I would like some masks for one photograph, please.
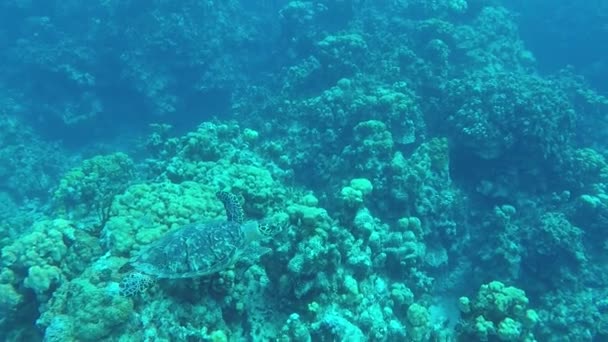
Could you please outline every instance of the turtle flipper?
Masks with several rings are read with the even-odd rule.
[[[272,249],[267,247],[261,246],[257,243],[253,243],[242,249],[240,256],[238,261],[248,264],[252,264],[256,262],[260,257],[268,253],[272,252]]]
[[[139,272],[131,272],[124,277],[119,284],[119,293],[123,296],[129,297],[138,294],[142,293],[153,283],[154,279],[150,276],[146,274]]]
[[[216,196],[223,204],[226,211],[228,221],[235,222],[239,224],[243,223],[244,217],[244,212],[240,203],[236,195],[228,192],[222,191],[217,191]]]

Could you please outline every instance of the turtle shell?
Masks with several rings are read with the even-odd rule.
[[[201,276],[217,272],[227,267],[236,261],[245,243],[245,238],[239,223],[232,221],[214,221],[210,222],[189,224],[167,234],[144,249],[131,261],[132,267],[138,271],[160,278],[187,278]]]

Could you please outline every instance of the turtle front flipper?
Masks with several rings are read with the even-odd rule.
[[[244,212],[240,203],[236,195],[228,192],[222,191],[217,191],[216,196],[223,204],[226,211],[228,222],[235,222],[239,224],[243,223],[244,217]]]

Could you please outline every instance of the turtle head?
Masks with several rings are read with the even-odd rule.
[[[242,229],[245,234],[247,240],[251,241],[267,239],[277,234],[283,230],[285,226],[281,221],[266,219],[262,220],[252,221],[245,222],[242,226]]]
[[[271,218],[265,219],[258,221],[258,228],[259,234],[265,238],[274,236],[284,230],[286,230],[289,224],[289,216],[284,212],[276,212]]]
[[[283,230],[283,226],[278,222],[269,220],[261,220],[263,221],[258,221],[258,226],[257,228],[260,235],[264,238],[271,237],[277,234]]]

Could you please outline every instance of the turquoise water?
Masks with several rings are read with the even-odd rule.
[[[608,6],[604,1],[428,0],[375,1],[349,0],[299,1],[105,1],[4,1],[0,7],[0,341],[608,341],[608,146],[608,61],[605,41]]]

